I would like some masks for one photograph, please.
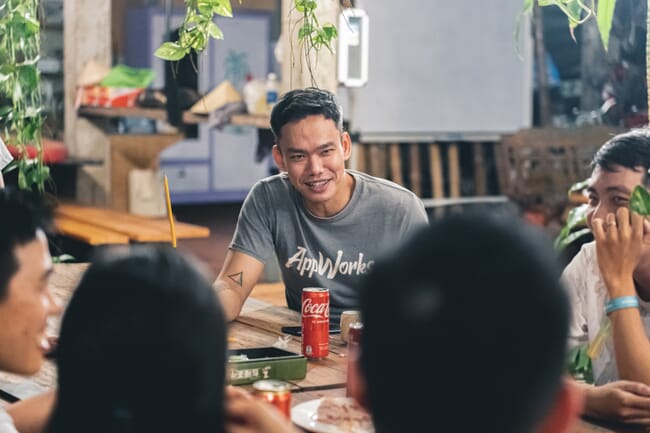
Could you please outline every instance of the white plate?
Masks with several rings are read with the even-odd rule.
[[[347,431],[340,428],[334,424],[320,422],[316,420],[318,408],[321,402],[322,398],[301,403],[292,408],[291,413],[291,420],[298,426],[310,432],[317,433],[348,433]],[[365,433],[373,433],[371,430]]]

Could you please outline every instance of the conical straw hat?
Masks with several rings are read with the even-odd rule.
[[[100,63],[93,59],[87,62],[84,66],[81,72],[77,81],[77,86],[83,87],[98,84],[110,71],[109,67]]]
[[[230,81],[225,80],[205,96],[203,97],[190,108],[190,111],[195,114],[202,114],[206,115],[218,108],[226,104],[234,102],[238,102],[242,100],[241,96],[234,88]]]

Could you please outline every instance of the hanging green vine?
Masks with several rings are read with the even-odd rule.
[[[314,0],[293,0],[295,10],[302,15],[295,25],[299,25],[297,38],[303,54],[306,66],[310,74],[312,86],[318,87],[313,71],[312,56],[313,51],[318,52],[325,46],[333,55],[332,41],[338,37],[338,32],[334,24],[326,23],[321,26],[315,12],[318,3]],[[293,49],[291,52],[291,61],[293,64]]]
[[[306,44],[307,48],[306,55],[313,49],[318,50],[325,46],[332,54],[334,52],[332,45],[332,41],[337,38],[338,34],[336,27],[332,24],[327,23],[321,26],[315,13],[318,3],[314,0],[294,0],[294,8],[303,15],[300,23],[301,27],[298,31],[298,41]]]
[[[179,61],[193,50],[198,53],[203,51],[211,38],[218,39],[223,39],[223,33],[213,21],[215,15],[227,17],[232,17],[232,9],[230,0],[186,0],[186,13],[184,22],[179,31],[179,36],[178,40],[163,43],[154,53],[156,57],[170,61]],[[331,23],[320,24],[315,13],[317,6],[317,0],[293,0],[293,8],[303,15],[298,22],[298,41],[303,47],[303,51],[309,69],[311,70],[311,54],[313,50],[319,51],[323,46],[331,52],[335,52],[332,46],[333,41],[338,35],[336,27]]]
[[[23,189],[35,187],[42,192],[46,181],[49,177],[49,168],[43,164],[41,140],[42,110],[40,87],[40,73],[37,67],[40,50],[40,26],[37,16],[39,0],[0,0],[0,124],[8,143],[17,146],[23,156],[7,166],[5,172],[18,167],[18,185]],[[33,145],[38,151],[35,159],[28,159],[26,145]]]
[[[213,18],[216,15],[227,17],[232,17],[232,8],[230,0],[185,0],[186,8],[186,13],[184,21],[179,31],[179,37],[177,41],[164,43],[155,51],[154,55],[164,60],[173,61],[179,61],[193,50],[198,54],[203,51],[211,38],[216,39],[223,39],[223,33],[219,27],[214,23]]]
[[[575,41],[574,31],[576,27],[585,22],[592,17],[596,19],[599,31],[604,48],[608,50],[609,39],[616,2],[616,0],[587,0],[524,0],[524,5],[522,14],[531,14],[535,1],[540,7],[551,6],[556,6],[567,16],[569,28],[572,37]]]

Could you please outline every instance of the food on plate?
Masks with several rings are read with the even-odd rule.
[[[353,398],[345,398],[323,397],[318,407],[314,421],[325,424],[334,425],[343,432],[348,433],[373,433],[374,429],[370,416],[365,409],[358,404]]]

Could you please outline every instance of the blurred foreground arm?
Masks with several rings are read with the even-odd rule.
[[[43,394],[11,404],[7,407],[7,411],[12,418],[15,426],[19,433],[41,433],[45,431],[49,418],[54,406],[56,398],[55,391],[49,391]]]
[[[284,417],[282,413],[266,402],[255,398],[247,392],[241,389],[230,386],[226,387],[226,433],[298,433],[299,431],[293,427],[292,423]]]

